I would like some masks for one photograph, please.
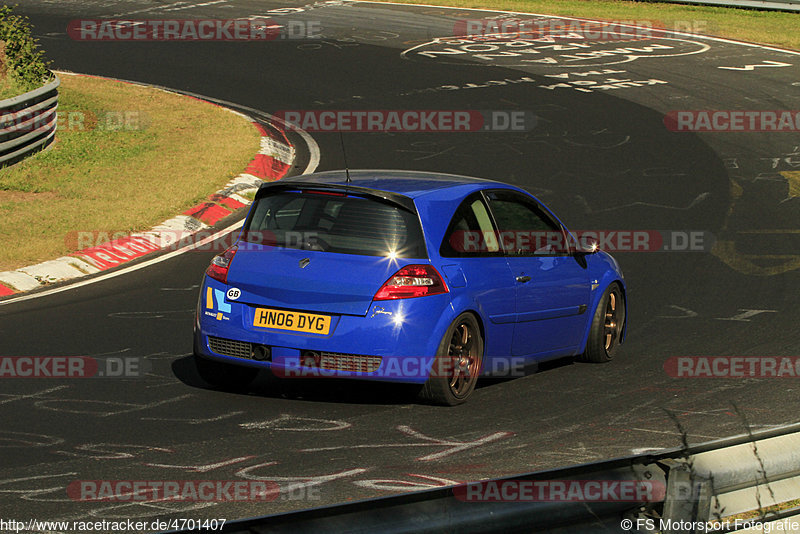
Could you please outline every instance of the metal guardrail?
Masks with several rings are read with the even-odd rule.
[[[0,168],[13,164],[27,156],[45,148],[54,140],[57,124],[58,90],[60,83],[59,79],[56,75],[52,81],[37,89],[12,98],[0,101]]]
[[[783,529],[776,524],[791,518],[800,525],[800,433],[796,433],[757,438],[721,448],[699,452],[678,460],[671,460],[664,463],[668,468],[667,499],[664,504],[663,517],[675,522],[704,523],[710,521],[717,522],[719,532],[754,531],[745,525],[749,521],[764,523],[763,531],[778,532],[788,530],[796,533],[799,528]],[[770,513],[765,512],[770,506],[795,501],[794,507]],[[674,528],[666,532],[683,532]]]
[[[697,4],[725,7],[747,8],[751,8],[771,10],[792,11],[800,12],[800,0],[640,0],[643,1],[665,1],[670,3]]]
[[[313,509],[228,522],[221,531],[230,534],[349,532],[353,533],[524,532],[575,532],[692,534],[702,532],[760,532],[746,521],[757,521],[772,532],[797,531],[776,526],[780,522],[793,521],[800,524],[800,507],[765,513],[768,507],[800,498],[800,423],[755,434],[747,434],[707,443],[572,467],[496,479],[497,484],[512,481],[628,481],[664,487],[662,497],[640,501],[573,501],[470,502],[464,500],[465,486],[448,487]],[[753,519],[736,522],[737,514],[754,511]],[[710,520],[719,522],[712,528],[703,528]],[[470,488],[490,481],[465,485]]]

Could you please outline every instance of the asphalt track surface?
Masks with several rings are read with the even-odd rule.
[[[628,339],[616,360],[604,366],[560,361],[522,378],[482,383],[469,402],[454,409],[420,405],[406,387],[324,380],[278,384],[264,376],[247,392],[227,393],[205,388],[191,365],[191,325],[200,280],[212,252],[191,252],[125,275],[50,296],[0,306],[0,356],[81,356],[140,358],[152,367],[144,379],[4,379],[0,396],[0,510],[7,519],[243,518],[496,476],[576,464],[681,444],[677,420],[693,443],[743,432],[746,420],[754,430],[798,421],[798,379],[679,379],[668,376],[663,365],[671,356],[800,356],[798,303],[800,200],[787,172],[800,169],[800,136],[796,133],[674,133],[664,127],[664,114],[674,110],[800,110],[800,55],[717,40],[682,36],[648,42],[590,44],[589,51],[638,46],[641,51],[569,60],[561,50],[539,51],[556,62],[520,63],[524,55],[477,58],[474,53],[430,53],[464,45],[434,41],[451,35],[455,20],[492,15],[458,10],[342,2],[301,3],[228,1],[195,3],[26,0],[19,9],[31,18],[38,37],[58,68],[168,86],[272,113],[289,109],[437,109],[524,110],[538,115],[537,127],[527,132],[345,134],[350,168],[399,168],[468,174],[508,181],[533,191],[574,229],[705,231],[724,245],[715,252],[616,252],[629,286]],[[311,41],[146,43],[76,42],[65,35],[68,21],[78,18],[228,18],[267,14],[280,20],[320,21],[324,38]],[[75,480],[255,479],[279,482],[285,493],[272,503],[173,503],[75,502],[64,489]],[[320,171],[343,167],[338,134],[312,133],[322,152]],[[589,79],[607,87],[608,79],[665,82],[590,89],[570,82]],[[271,8],[299,7],[289,16],[267,13]],[[662,45],[642,53],[642,45]]]

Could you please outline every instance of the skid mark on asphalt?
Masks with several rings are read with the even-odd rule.
[[[647,433],[653,433],[669,435],[673,435],[677,438],[680,438],[681,434],[677,429],[669,431],[632,427],[630,430],[635,431]],[[701,434],[687,433],[685,437],[694,437],[703,439],[708,440],[712,440],[719,439],[720,436],[716,436],[706,435]]]
[[[698,313],[690,309],[676,305],[668,305],[667,308],[674,310],[681,313],[678,315],[657,315],[656,318],[681,319],[689,318],[698,316]]]
[[[177,422],[185,423],[193,425],[219,421],[233,417],[244,413],[244,411],[232,411],[217,416],[201,418],[181,418],[177,417],[173,418],[165,417],[141,417],[142,420]]]
[[[277,464],[277,462],[268,462],[240,469],[235,475],[248,480],[259,480],[289,483],[284,487],[282,486],[281,491],[290,492],[323,484],[329,482],[352,477],[368,471],[368,468],[359,468],[336,472],[327,475],[309,476],[276,476],[272,475],[264,476],[259,476],[253,473],[255,471],[264,467],[268,467]]]
[[[0,448],[23,447],[44,447],[59,444],[64,442],[63,438],[48,435],[4,430],[0,430]]]
[[[68,477],[73,477],[77,475],[77,472],[65,472],[65,473],[19,477],[0,480],[0,494],[10,494],[15,495],[24,500],[41,500],[30,497],[66,489],[66,485],[42,488],[7,489],[5,485],[13,485],[21,482],[40,481],[57,478]],[[58,499],[59,502],[68,499]]]
[[[106,460],[127,459],[136,457],[136,453],[129,452],[125,452],[124,449],[131,449],[138,451],[151,452],[149,451],[172,453],[172,449],[135,444],[99,443],[87,443],[74,447],[77,452],[62,450],[53,451],[54,454],[85,458]]]
[[[355,485],[369,489],[395,492],[412,491],[418,491],[428,489],[432,489],[460,484],[460,481],[427,475],[407,473],[405,474],[410,477],[416,477],[422,481],[406,481],[394,479],[382,479],[360,480],[354,482]]]
[[[738,308],[736,313],[730,316],[724,317],[713,317],[703,316],[691,309],[672,304],[665,307],[673,311],[680,312],[672,315],[657,315],[656,318],[669,319],[682,319],[698,317],[702,319],[710,319],[726,321],[747,322],[752,322],[752,318],[765,313],[778,313],[778,310],[766,309],[750,309]]]
[[[163,287],[159,289],[162,291],[192,291],[199,288],[199,285],[196,284],[188,287],[179,288],[181,287]]]
[[[438,460],[454,454],[498,440],[505,439],[516,435],[512,432],[496,432],[468,442],[453,441],[427,436],[405,425],[400,425],[395,428],[407,436],[419,439],[421,443],[398,443],[364,444],[303,449],[299,452],[316,452],[347,449],[366,448],[420,447],[440,446],[438,447],[449,447],[443,451],[422,456],[415,458],[415,461],[425,461]]]
[[[192,9],[200,7],[204,7],[221,4],[227,3],[228,0],[214,0],[212,1],[190,5],[179,6],[168,8],[162,9],[168,12],[185,10],[188,9]]]
[[[39,401],[34,404],[34,407],[63,413],[93,415],[99,417],[108,417],[156,408],[170,403],[177,402],[193,397],[190,393],[175,397],[143,404],[83,399],[67,399],[45,400]],[[94,410],[81,408],[90,406],[116,407],[119,409],[105,410],[100,409]]]
[[[20,400],[36,398],[46,394],[51,393],[69,388],[69,386],[57,386],[55,387],[46,389],[38,392],[27,394],[0,394],[0,397],[8,397],[5,399],[0,401],[0,405],[1,405]]]
[[[213,0],[208,2],[192,4],[185,1],[179,1],[169,4],[156,6],[130,11],[116,13],[108,17],[111,18],[123,16],[128,16],[136,14],[149,13],[155,11],[165,11],[165,12],[191,9],[199,7],[203,7],[227,2],[227,0]]]
[[[213,502],[191,502],[187,503],[163,501],[146,501],[93,508],[82,514],[67,518],[74,520],[86,520],[87,516],[93,518],[113,520],[126,519],[141,519],[157,517],[168,515],[176,515],[180,517],[190,517],[187,513],[201,509],[216,506],[220,503]]]
[[[312,418],[298,417],[287,414],[282,414],[278,418],[265,421],[244,423],[239,424],[240,427],[249,430],[269,429],[287,431],[336,431],[349,428],[353,425],[347,422],[335,420]]]
[[[146,463],[144,466],[168,469],[178,469],[192,472],[203,473],[236,464],[255,458],[257,456],[251,455],[245,456],[233,458],[214,463],[203,465],[178,465],[166,464]],[[272,462],[269,464],[274,464],[278,462]]]

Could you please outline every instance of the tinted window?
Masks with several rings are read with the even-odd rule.
[[[559,224],[554,220],[532,200],[518,193],[508,192],[491,192],[486,195],[499,232],[498,239],[506,254],[519,255],[543,255],[562,254],[567,251],[566,240]]]
[[[419,221],[417,215],[397,206],[368,198],[323,192],[316,193],[283,191],[257,199],[243,237],[244,241],[281,247],[373,256],[386,256],[393,253],[398,257],[415,258],[425,258],[426,254]]]
[[[444,257],[465,257],[489,255],[497,255],[501,253],[496,237],[496,233],[489,213],[480,195],[476,194],[469,197],[460,205],[452,218],[440,249],[440,255]]]

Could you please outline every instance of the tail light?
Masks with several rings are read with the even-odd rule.
[[[402,268],[384,283],[372,300],[387,300],[412,298],[445,293],[449,291],[444,281],[435,268],[430,265],[409,265]]]
[[[234,245],[212,259],[211,263],[206,271],[207,275],[212,278],[223,283],[227,284],[227,277],[229,268],[237,250],[237,246]]]

